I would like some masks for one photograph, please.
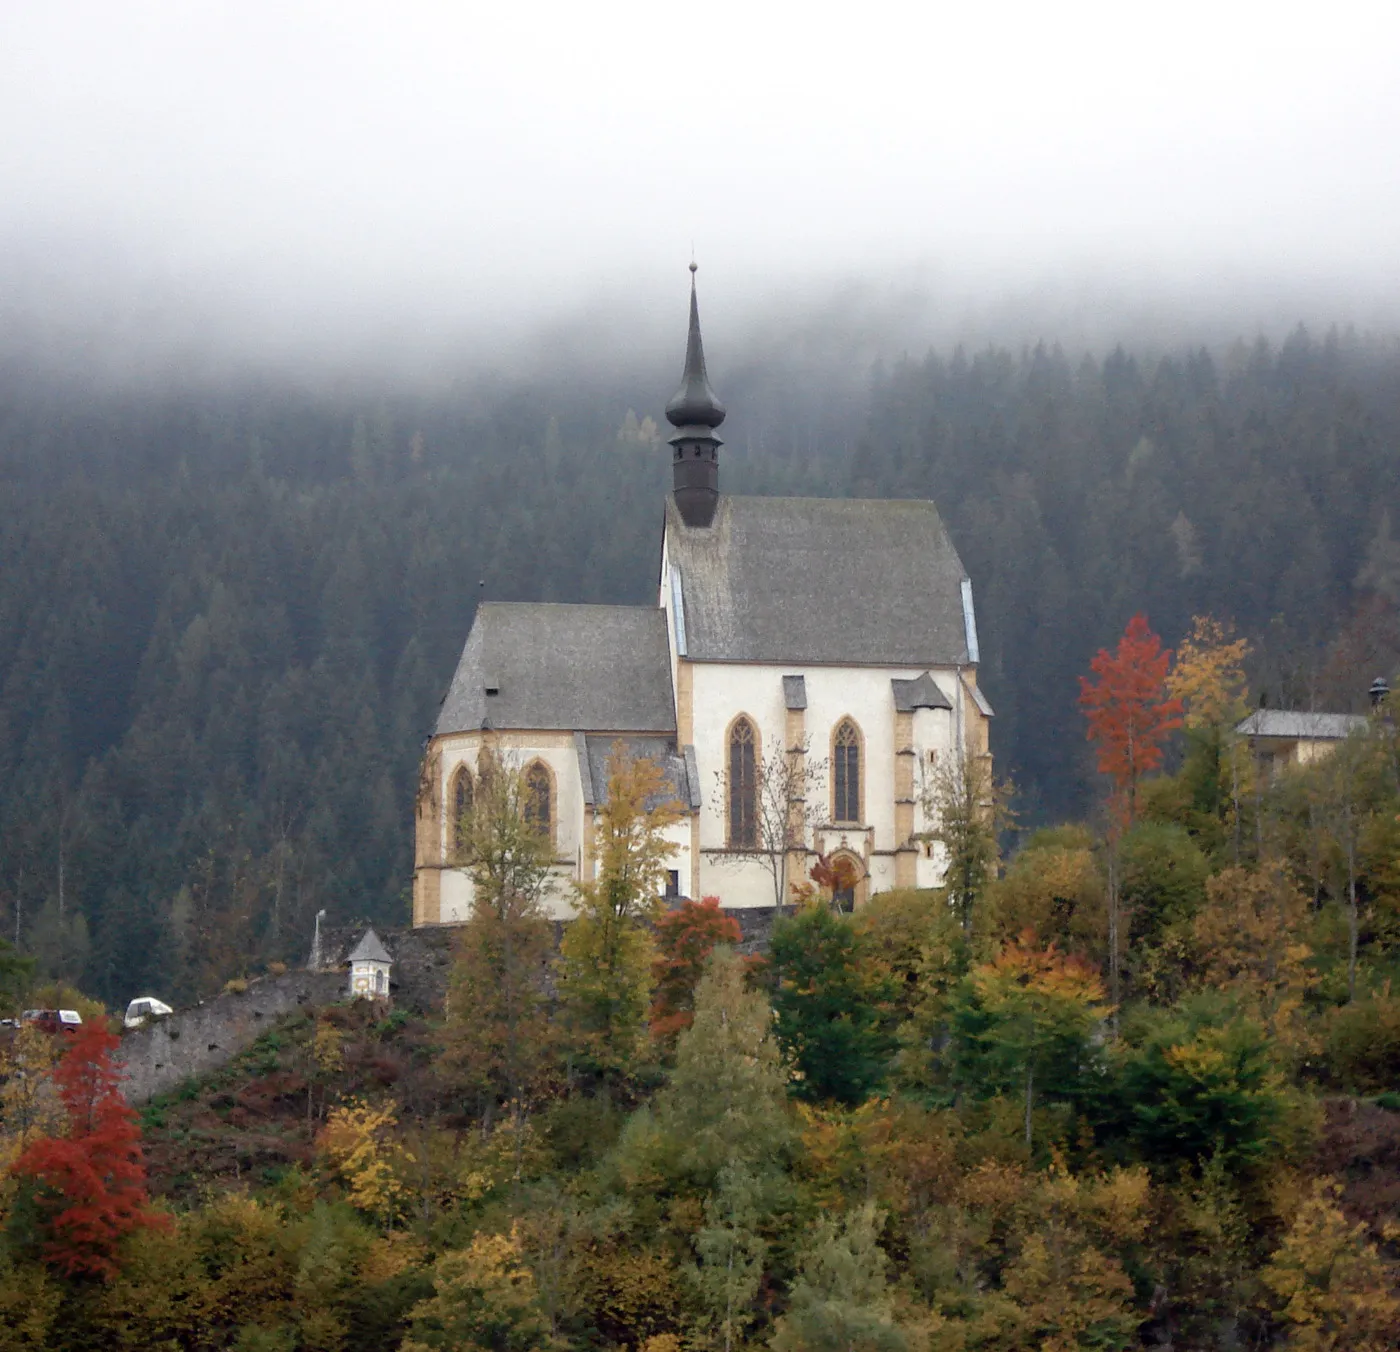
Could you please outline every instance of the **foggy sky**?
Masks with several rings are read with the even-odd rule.
[[[10,327],[39,326],[58,347],[83,331],[308,353],[362,342],[411,352],[448,340],[503,351],[526,334],[564,334],[608,316],[640,335],[671,331],[693,246],[700,263],[707,327],[797,329],[811,310],[847,305],[853,324],[951,336],[1008,315],[1093,330],[1096,313],[1204,314],[1234,296],[1244,326],[1302,319],[1387,323],[1400,288],[1400,5],[1341,3],[920,3],[488,4],[13,2],[0,7],[0,309]]]

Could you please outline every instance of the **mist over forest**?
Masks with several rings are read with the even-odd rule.
[[[512,373],[462,361],[453,377],[407,383],[394,372],[280,376],[246,367],[102,375],[13,354],[0,378],[0,470],[9,507],[0,523],[0,898],[6,931],[43,964],[114,1000],[150,983],[186,999],[213,988],[250,958],[300,957],[317,911],[396,924],[406,920],[417,760],[479,598],[644,603],[651,600],[668,459],[656,422],[679,361],[679,324],[644,352],[552,332]],[[898,305],[845,291],[794,322],[779,313],[725,345],[722,323],[708,326],[714,379],[730,409],[720,482],[729,492],[934,498],[974,581],[999,770],[1014,779],[1023,827],[1080,817],[1091,808],[1094,776],[1076,705],[1078,675],[1138,609],[1172,645],[1197,613],[1230,620],[1255,644],[1251,697],[1294,708],[1360,709],[1369,679],[1394,668],[1400,576],[1400,345],[1388,337],[1301,327],[1204,346],[1152,337],[1094,348],[1043,341],[909,349],[926,297]]]

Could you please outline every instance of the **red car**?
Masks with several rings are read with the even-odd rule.
[[[35,1009],[23,1011],[21,1020],[22,1024],[34,1024],[46,1033],[74,1033],[84,1024],[81,1015],[76,1011],[70,1010]]]

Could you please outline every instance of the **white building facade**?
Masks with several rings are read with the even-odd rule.
[[[456,842],[457,823],[470,808],[484,748],[522,772],[529,814],[554,845],[549,907],[559,919],[571,914],[572,882],[594,877],[594,815],[605,800],[609,757],[618,752],[659,762],[683,815],[674,829],[669,892],[676,896],[716,896],[729,909],[785,905],[819,855],[844,860],[847,905],[858,905],[878,890],[939,885],[945,862],[932,834],[930,784],[939,766],[987,756],[990,706],[978,686],[979,651],[971,585],[932,502],[736,497],[718,492],[718,426],[725,412],[708,388],[694,290],[683,387],[669,405],[675,489],[667,496],[656,607],[481,604],[424,757],[417,806],[414,924],[459,924],[471,914],[471,882]]]

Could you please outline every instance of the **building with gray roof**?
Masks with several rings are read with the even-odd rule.
[[[692,267],[689,325],[681,386],[667,405],[674,487],[665,502],[656,606],[481,603],[425,751],[416,818],[415,925],[465,920],[473,901],[461,827],[496,764],[518,774],[523,812],[554,845],[550,909],[567,917],[572,886],[595,876],[594,835],[615,758],[653,760],[679,819],[667,832],[674,849],[665,890],[683,896],[715,895],[734,907],[784,904],[816,854],[844,855],[858,881],[851,904],[884,887],[934,885],[943,876],[928,787],[933,769],[950,758],[987,757],[991,706],[978,684],[979,653],[972,585],[932,501],[743,497],[721,492],[719,429],[727,417],[707,374]]]

